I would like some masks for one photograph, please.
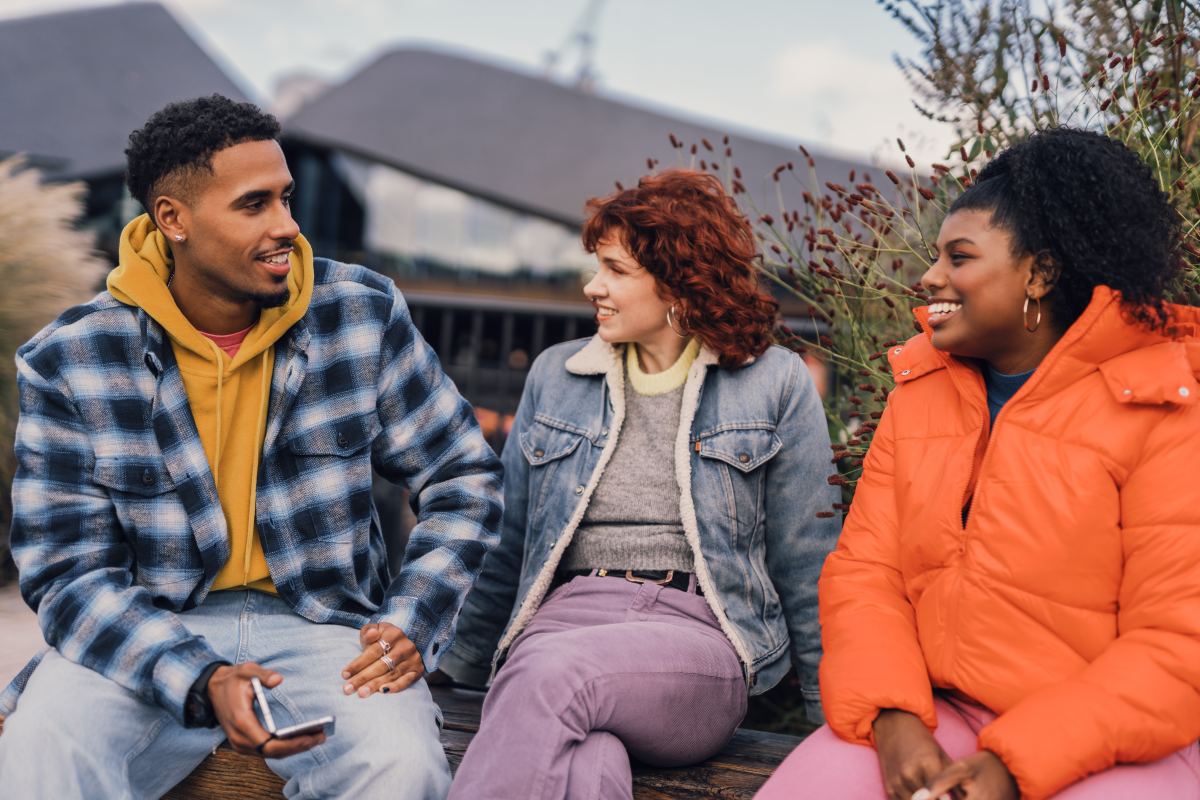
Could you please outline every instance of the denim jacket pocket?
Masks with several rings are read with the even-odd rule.
[[[771,425],[764,423],[735,423],[723,425],[719,428],[696,434],[697,450],[701,457],[723,461],[743,473],[748,473],[756,469],[775,455],[782,448],[782,442]]]
[[[531,425],[521,433],[520,444],[527,461],[532,467],[542,466],[571,454],[586,436],[586,432],[578,429],[571,425],[542,414],[538,414]]]
[[[532,422],[520,435],[520,445],[522,453],[529,466],[528,496],[530,500],[528,512],[530,523],[541,519],[548,491],[557,480],[561,481],[561,467],[587,437],[586,432],[570,424],[542,414],[537,414]]]
[[[702,519],[708,516],[710,529],[728,528],[728,545],[734,550],[736,567],[741,571],[746,603],[758,592],[764,598],[773,594],[765,563],[764,519],[766,482],[764,466],[780,451],[783,445],[772,424],[757,422],[725,423],[717,428],[699,433],[693,446],[700,458],[698,511]],[[725,526],[715,525],[722,510],[729,521]],[[711,506],[724,498],[723,509]]]

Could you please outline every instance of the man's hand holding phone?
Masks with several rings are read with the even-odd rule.
[[[244,663],[234,666],[220,666],[211,676],[207,689],[216,716],[222,727],[231,746],[238,752],[261,755],[266,758],[278,759],[304,752],[325,741],[324,731],[282,739],[264,728],[254,710],[255,693],[251,678],[257,677],[266,688],[274,688],[283,682],[283,676],[253,663]]]

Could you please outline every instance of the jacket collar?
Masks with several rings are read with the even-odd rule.
[[[615,346],[605,341],[596,333],[583,348],[566,360],[565,367],[571,374],[583,376],[607,374],[614,364],[619,364],[624,354],[625,344]],[[717,364],[719,360],[719,355],[702,344],[694,364],[699,364],[706,367]],[[752,363],[754,359],[750,357],[744,364]]]
[[[1200,401],[1200,308],[1168,304],[1171,321],[1166,333],[1150,330],[1128,318],[1121,307],[1119,293],[1106,286],[1096,286],[1090,304],[1047,355],[1028,382],[1026,397],[1051,395],[1091,373],[1099,370],[1117,401],[1125,403],[1191,405]],[[908,382],[940,369],[973,370],[966,362],[932,347],[927,306],[913,310],[922,332],[901,345],[890,347],[887,354],[897,385]]]

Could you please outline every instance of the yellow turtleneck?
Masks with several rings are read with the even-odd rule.
[[[288,302],[278,308],[264,309],[232,359],[209,338],[200,333],[178,308],[167,284],[174,263],[166,241],[146,214],[127,225],[120,240],[120,265],[109,274],[106,286],[118,301],[141,308],[166,330],[177,361],[190,406],[216,487],[229,534],[231,555],[215,579],[212,589],[251,588],[272,593],[276,592],[254,522],[257,476],[267,417],[275,344],[306,312],[312,296],[314,277],[311,247],[299,236],[291,259]]]
[[[683,385],[686,381],[689,369],[700,352],[700,341],[693,337],[673,365],[667,369],[657,373],[645,373],[640,366],[636,344],[630,343],[626,349],[626,363],[630,384],[638,394],[649,396],[665,394]]]

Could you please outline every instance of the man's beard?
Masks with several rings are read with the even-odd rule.
[[[261,309],[277,308],[286,304],[290,298],[290,291],[286,285],[275,291],[269,292],[254,293],[249,298]]]

